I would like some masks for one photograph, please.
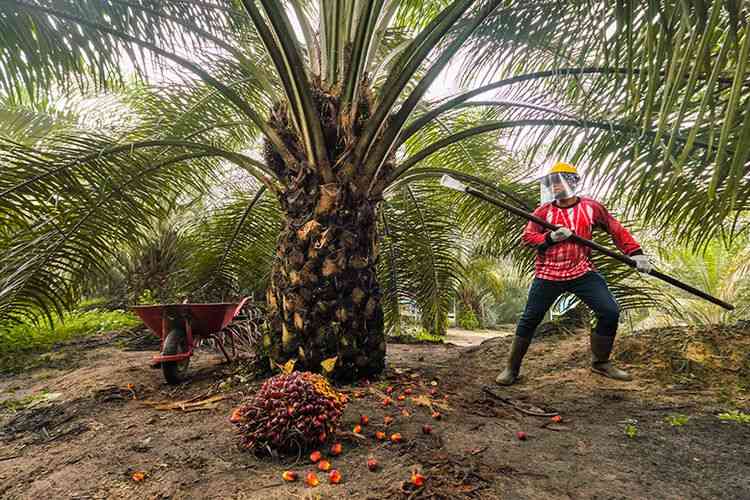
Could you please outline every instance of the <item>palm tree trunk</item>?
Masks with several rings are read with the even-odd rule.
[[[332,377],[341,380],[349,380],[379,373],[384,367],[386,345],[381,297],[376,271],[378,248],[376,233],[376,206],[359,195],[353,183],[317,185],[317,177],[308,170],[279,197],[287,216],[285,226],[280,234],[267,297],[269,308],[269,331],[264,339],[264,344],[271,359],[280,364],[295,358],[297,368],[320,372],[322,361],[337,357]]]

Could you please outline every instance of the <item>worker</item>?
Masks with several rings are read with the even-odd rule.
[[[623,381],[632,380],[628,373],[614,366],[610,359],[619,320],[619,307],[601,274],[596,271],[590,259],[590,248],[567,239],[574,234],[585,239],[591,239],[594,227],[603,229],[610,234],[619,250],[634,259],[638,272],[649,273],[652,268],[650,261],[632,236],[607,210],[601,203],[590,198],[579,196],[581,181],[575,166],[565,163],[556,163],[541,180],[541,204],[534,212],[535,216],[560,228],[551,232],[533,221],[528,223],[522,237],[523,242],[536,248],[535,277],[531,285],[525,309],[518,323],[506,368],[495,381],[502,385],[511,385],[517,381],[522,361],[532,340],[535,330],[558,297],[565,292],[573,293],[592,310],[596,317],[596,325],[590,336],[592,356],[592,371],[610,378]]]

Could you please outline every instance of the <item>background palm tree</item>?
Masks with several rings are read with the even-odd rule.
[[[496,157],[498,140],[524,142],[520,166],[529,167],[537,153],[586,163],[605,194],[627,195],[627,209],[683,237],[705,241],[719,231],[737,231],[737,215],[748,208],[748,156],[750,152],[749,14],[741,2],[665,1],[633,2],[466,0],[427,2],[408,0],[200,0],[7,0],[0,5],[0,82],[10,103],[35,102],[51,92],[102,89],[119,91],[119,115],[89,128],[80,123],[31,142],[4,138],[1,145],[0,214],[4,223],[0,280],[0,313],[19,317],[71,304],[83,275],[104,266],[114,246],[144,232],[145,220],[160,215],[183,190],[206,190],[207,181],[229,163],[253,177],[233,232],[220,222],[213,227],[232,238],[219,246],[223,268],[245,224],[265,202],[276,203],[281,215],[267,292],[270,330],[263,343],[277,363],[293,358],[303,367],[318,370],[322,360],[336,357],[335,376],[354,377],[382,370],[385,352],[383,305],[406,289],[424,299],[437,324],[449,302],[438,286],[451,285],[460,272],[449,249],[450,233],[473,223],[477,235],[497,237],[485,241],[488,251],[511,248],[522,224],[454,194],[442,193],[430,179],[447,172],[470,184],[529,208],[534,196],[521,177],[505,175],[501,164],[519,159]],[[426,92],[453,59],[461,61],[466,90],[436,102],[425,101]],[[427,282],[411,276],[408,285],[380,284],[377,267],[387,260],[424,273]],[[420,253],[410,260],[388,235],[403,235]],[[122,91],[133,72],[139,81],[137,90]],[[493,91],[498,95],[482,102],[471,99]]]

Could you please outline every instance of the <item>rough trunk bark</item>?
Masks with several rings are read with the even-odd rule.
[[[269,309],[269,332],[263,341],[271,359],[279,365],[296,358],[296,367],[317,372],[322,371],[321,362],[336,357],[336,362],[331,376],[339,380],[350,380],[379,373],[384,367],[386,346],[381,296],[376,274],[378,247],[376,228],[376,206],[360,195],[355,183],[319,184],[316,175],[308,170],[279,198],[288,217],[279,238],[267,298]]]

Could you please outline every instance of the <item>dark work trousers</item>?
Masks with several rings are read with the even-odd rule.
[[[594,313],[597,319],[595,334],[605,336],[615,336],[619,319],[619,307],[611,293],[604,279],[599,273],[591,271],[573,280],[557,281],[534,278],[530,288],[526,306],[517,326],[516,335],[531,340],[537,327],[546,313],[560,295],[565,292],[573,293],[587,305]]]

